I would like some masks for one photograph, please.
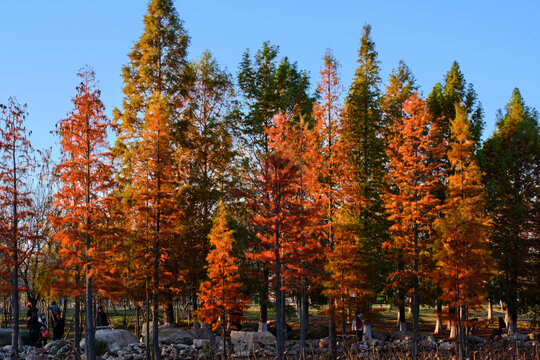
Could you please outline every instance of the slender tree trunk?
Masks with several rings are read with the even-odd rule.
[[[274,251],[275,257],[275,265],[276,283],[275,287],[276,305],[276,328],[277,352],[278,358],[282,358],[284,351],[283,324],[283,319],[282,314],[283,308],[282,304],[283,300],[281,286],[281,270],[280,249],[280,245],[279,228],[277,225],[274,233],[275,237]]]
[[[259,324],[258,331],[263,332],[267,331],[268,313],[268,297],[269,281],[268,283],[269,275],[269,270],[265,267],[263,271],[263,280],[260,287],[259,294],[260,294],[259,299],[260,312],[259,315]]]
[[[150,319],[150,282],[147,276],[146,283],[146,289],[145,314],[145,318],[146,334],[145,341],[146,359],[150,360],[151,359],[152,359],[150,335],[150,323],[149,325]]]
[[[398,325],[399,331],[404,332],[406,332],[407,326],[406,326],[405,307],[403,306],[399,306],[398,313]]]
[[[487,319],[490,323],[493,319],[493,303],[491,299],[488,299],[488,312]]]
[[[441,316],[442,312],[442,305],[440,301],[438,299],[437,301],[436,318],[436,322],[434,334],[439,334],[441,330],[442,326]]]
[[[168,296],[165,303],[165,307],[164,316],[165,316],[164,323],[168,325],[174,325],[174,312],[173,301],[172,296]]]
[[[12,260],[13,264],[12,283],[13,288],[12,297],[13,324],[12,343],[12,359],[18,359],[18,353],[20,345],[19,342],[19,283],[18,275],[19,271],[18,250],[18,235],[17,233],[18,229],[17,190],[17,169],[15,145],[13,145],[12,157],[13,163],[13,168],[11,169],[13,173],[13,207],[12,218],[13,234],[12,243]]]
[[[337,342],[336,327],[336,323],[335,304],[334,299],[330,298],[328,299],[329,307],[329,314],[330,312],[329,321],[329,338],[330,354],[332,358],[335,358],[337,354]]]
[[[518,318],[516,309],[512,309],[511,306],[507,305],[506,314],[506,318],[508,319],[506,323],[507,327],[507,331],[508,335],[512,335],[517,333],[517,318]]]
[[[159,307],[159,245],[159,241],[160,240],[156,239],[154,245],[154,259],[153,282],[152,296],[153,308],[153,319],[152,346],[153,360],[160,360],[161,354],[159,348]]]
[[[418,271],[419,267],[418,260],[419,252],[418,239],[419,235],[416,223],[415,225],[414,232],[414,246],[415,250],[414,269],[415,273],[413,279],[413,304],[412,308],[413,316],[413,343],[414,341],[413,350],[413,358],[415,358],[417,354],[418,333],[419,313],[419,284]]]
[[[306,338],[308,323],[308,316],[309,312],[308,307],[308,302],[307,298],[306,289],[305,278],[304,283],[302,287],[301,297],[300,304],[301,304],[300,309],[300,344],[302,356],[303,356],[306,344]]]
[[[80,352],[80,343],[82,334],[81,333],[81,300],[80,296],[75,297],[74,312],[74,336],[75,348]],[[80,277],[79,270],[80,270],[78,266],[76,266],[75,287],[78,289],[80,285]]]

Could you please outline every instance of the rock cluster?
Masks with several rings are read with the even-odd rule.
[[[163,360],[211,359],[222,355],[222,339],[207,329],[186,330],[165,326],[159,330],[164,332],[160,339],[160,351]],[[409,354],[413,346],[412,334],[405,332],[394,332],[390,334],[373,332],[372,337],[359,344],[348,342],[338,345],[337,352],[347,358],[363,357],[375,353]],[[269,332],[232,331],[230,341],[226,342],[227,354],[234,359],[266,359],[276,357],[276,337]],[[145,358],[145,344],[137,341],[136,337],[125,330],[97,330],[96,338],[108,343],[108,351],[99,357],[102,360],[141,360]],[[39,349],[24,345],[19,353],[20,358],[32,360],[43,359],[62,359],[75,351],[71,343],[63,340],[54,341]],[[469,345],[489,352],[493,350],[489,346],[500,346],[504,343],[513,344],[517,342],[520,347],[526,349],[537,346],[538,334],[517,334],[511,337],[505,337],[500,343],[489,341],[478,336],[468,335]],[[437,340],[426,334],[420,334],[418,349],[426,356],[446,353],[449,357],[456,349],[456,342],[445,339]],[[327,357],[329,350],[329,341],[327,337],[319,339],[306,340],[306,356],[314,359]],[[301,348],[298,340],[289,340],[285,343],[287,359],[300,358]],[[0,359],[9,359],[11,354],[11,345],[0,346]]]

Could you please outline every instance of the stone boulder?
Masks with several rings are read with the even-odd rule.
[[[481,337],[473,335],[468,335],[467,338],[468,342],[473,343],[477,345],[484,345],[487,341],[487,340]]]
[[[162,325],[158,327],[159,337],[159,342],[163,344],[180,344],[193,345],[193,339],[197,338],[199,337],[195,336],[191,330],[188,330],[176,328],[169,325]],[[143,338],[143,342],[145,342],[146,334],[146,330],[144,326],[143,328],[142,334]],[[152,337],[152,328],[150,328],[150,337]]]
[[[130,344],[139,342],[138,338],[127,330],[123,329],[101,329],[96,331],[96,339],[98,339],[108,343],[109,349],[121,349],[125,347]]]
[[[235,353],[245,353],[249,354],[261,349],[265,350],[270,348],[275,349],[276,341],[276,337],[269,332],[255,332],[235,331],[231,331],[231,343],[234,348]]]
[[[444,342],[440,344],[439,343],[438,350],[445,351],[455,351],[457,347],[455,342]]]
[[[11,328],[0,328],[0,347],[3,347],[7,345],[11,345],[12,341],[12,337],[13,329]],[[21,345],[29,345],[30,343],[30,339],[28,331],[24,329],[20,328],[19,331],[21,343]]]

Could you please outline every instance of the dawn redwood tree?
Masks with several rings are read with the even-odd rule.
[[[418,87],[415,83],[415,79],[407,65],[402,61],[400,61],[398,67],[392,71],[389,78],[389,82],[383,95],[381,108],[383,112],[383,117],[385,126],[383,131],[385,143],[390,144],[395,136],[399,136],[399,132],[404,114],[403,105]],[[398,308],[398,313],[397,324],[400,331],[406,331],[405,308],[405,292],[400,288],[394,288],[392,301]],[[398,261],[393,266],[400,268],[404,265]]]
[[[489,275],[489,267],[491,263],[489,254],[488,241],[489,220],[484,214],[484,196],[481,180],[481,174],[474,155],[474,144],[470,138],[469,121],[466,110],[457,103],[456,108],[456,117],[451,124],[452,141],[447,155],[452,169],[452,174],[447,178],[448,188],[445,201],[442,207],[443,218],[437,219],[436,226],[440,233],[436,254],[438,269],[435,274],[442,291],[441,299],[447,303],[450,308],[456,309],[457,323],[459,352],[461,357],[465,350],[466,344],[466,330],[469,311],[480,309],[483,301],[483,294]]]
[[[245,156],[242,160],[243,165],[243,172],[248,174],[259,171],[263,165],[269,152],[269,141],[266,130],[273,126],[273,118],[280,112],[293,115],[291,121],[298,121],[301,114],[310,114],[314,97],[309,94],[309,78],[307,72],[299,69],[296,62],[292,63],[285,57],[278,61],[279,47],[272,45],[268,42],[264,42],[262,48],[257,51],[253,57],[246,51],[239,66],[237,78],[241,99],[238,114],[240,125],[240,131],[239,144],[245,152]],[[259,330],[266,331],[267,327],[268,279],[270,269],[260,268],[261,264],[255,263],[259,268],[260,275],[259,298],[260,307]],[[252,181],[246,181],[244,192],[251,193],[250,197],[256,197],[258,189]],[[250,232],[253,239],[258,231],[246,225],[246,230]],[[246,178],[251,178],[246,174]]]
[[[188,294],[192,297],[192,303],[196,303],[196,293],[206,273],[204,268],[210,247],[208,236],[210,232],[219,201],[230,201],[231,189],[235,183],[235,176],[233,171],[235,154],[233,146],[232,127],[228,118],[233,97],[233,88],[231,75],[220,69],[219,65],[209,52],[205,50],[200,59],[189,64],[189,70],[193,82],[188,90],[185,110],[182,115],[186,126],[185,136],[182,141],[183,151],[178,152],[178,183],[181,184],[178,198],[182,199],[180,205],[185,215],[182,221],[181,241],[186,249],[178,260],[182,264],[178,267],[185,269],[185,277]]]
[[[96,88],[94,71],[84,67],[78,75],[81,79],[76,95],[72,100],[75,109],[70,112],[68,117],[59,121],[57,128],[62,150],[62,158],[56,169],[56,174],[61,182],[58,191],[54,196],[56,205],[61,211],[59,215],[51,214],[51,219],[57,231],[54,236],[60,245],[64,265],[69,266],[76,258],[77,264],[83,270],[86,283],[86,305],[85,352],[88,359],[95,359],[95,330],[93,308],[93,286],[95,275],[101,271],[100,262],[103,257],[103,245],[111,235],[107,222],[110,216],[110,207],[112,199],[110,193],[113,187],[112,161],[107,136],[110,122],[104,114],[104,106],[100,99],[100,90]]]
[[[320,241],[321,231],[321,203],[317,193],[317,169],[311,164],[316,164],[320,158],[317,149],[317,129],[309,129],[309,124],[304,121],[306,117],[301,115],[298,123],[292,124],[287,117],[280,113],[274,119],[275,126],[268,129],[268,133],[270,142],[269,147],[272,151],[280,151],[284,153],[290,153],[293,161],[298,167],[299,172],[294,184],[296,191],[290,211],[294,219],[287,233],[287,237],[283,244],[283,290],[293,293],[299,299],[300,310],[301,342],[302,340],[302,328],[304,339],[300,346],[305,346],[305,335],[307,331],[308,311],[308,301],[307,294],[309,286],[315,283],[320,276],[321,263],[317,261],[323,251]],[[283,321],[285,325],[285,312],[282,310]]]
[[[222,329],[224,357],[227,357],[226,343],[225,336],[227,324],[239,324],[242,318],[243,313],[247,307],[248,301],[240,291],[241,285],[239,275],[239,270],[233,255],[233,245],[234,241],[233,230],[230,230],[227,224],[227,213],[223,205],[220,205],[213,227],[209,235],[210,243],[212,249],[209,253],[207,259],[208,263],[207,268],[208,280],[200,284],[200,292],[201,306],[198,312],[201,320],[212,325],[213,330],[217,330],[221,324]]]
[[[160,358],[159,342],[157,337],[159,317],[160,292],[169,291],[179,292],[174,286],[181,278],[167,269],[168,251],[175,248],[181,214],[175,196],[176,191],[174,178],[176,166],[171,128],[169,121],[171,116],[167,107],[167,100],[163,99],[160,93],[156,92],[150,103],[141,132],[141,139],[137,149],[137,156],[133,161],[135,173],[131,184],[132,197],[132,206],[138,215],[133,217],[132,229],[138,233],[134,246],[149,252],[143,259],[150,260],[153,266],[148,267],[143,264],[138,269],[151,271],[151,285],[153,318],[152,343],[152,355],[155,360]]]
[[[18,359],[19,341],[19,275],[21,258],[25,251],[34,240],[34,236],[30,231],[29,223],[32,215],[33,217],[31,196],[29,190],[29,174],[33,167],[34,163],[32,155],[33,151],[28,138],[29,134],[24,125],[27,114],[26,105],[19,105],[15,99],[10,98],[7,106],[0,105],[0,198],[3,218],[0,224],[0,230],[2,237],[7,240],[5,247],[0,246],[0,252],[10,256],[4,258],[5,262],[0,266],[11,270],[9,275],[12,300],[13,318],[12,349],[12,358]]]
[[[443,83],[437,83],[427,97],[426,102],[430,115],[439,122],[440,134],[448,147],[451,137],[451,122],[456,118],[455,105],[457,103],[461,104],[466,112],[470,123],[469,128],[469,135],[471,140],[475,145],[475,154],[480,146],[482,131],[484,126],[482,106],[472,84],[467,83],[458,63],[454,61],[450,69],[445,75]]]
[[[518,313],[526,310],[529,305],[538,304],[538,297],[530,299],[529,294],[534,293],[534,280],[538,281],[538,254],[540,250],[538,240],[538,195],[540,191],[540,132],[538,122],[538,112],[526,106],[518,89],[515,88],[504,112],[499,112],[496,131],[484,143],[481,154],[486,194],[486,210],[493,223],[489,236],[493,258],[498,266],[494,282],[497,290],[507,307],[508,333],[513,335],[517,330]]]
[[[418,339],[418,325],[420,298],[420,283],[429,277],[427,264],[431,261],[428,249],[432,246],[432,224],[438,214],[437,209],[439,201],[434,195],[442,170],[438,161],[444,148],[438,140],[438,127],[427,114],[424,100],[415,92],[404,105],[404,117],[398,133],[389,145],[388,156],[389,158],[387,180],[393,191],[386,192],[385,201],[386,210],[392,225],[390,229],[391,239],[383,244],[391,259],[402,263],[403,267],[397,268],[389,277],[392,284],[400,287],[406,284],[406,290],[412,290],[412,295],[414,353],[416,355],[416,343]]]
[[[144,30],[128,55],[129,61],[122,69],[124,99],[121,111],[115,108],[114,115],[117,136],[114,151],[121,166],[117,176],[119,184],[119,196],[128,207],[130,202],[132,176],[135,172],[132,166],[142,139],[142,131],[151,101],[157,93],[166,104],[168,121],[174,144],[180,149],[187,123],[182,118],[188,90],[192,80],[188,71],[187,50],[189,43],[189,38],[172,0],[150,0],[143,20]],[[172,313],[172,301],[173,293],[163,292],[166,317]],[[170,259],[167,266],[174,272],[180,271]],[[174,260],[182,254],[171,254]],[[177,289],[180,285],[176,283],[172,286]],[[180,251],[178,247],[174,249]]]
[[[257,236],[259,240],[250,256],[254,260],[258,261],[273,271],[274,290],[275,296],[277,351],[279,357],[283,355],[285,348],[285,327],[283,314],[285,297],[284,292],[283,274],[285,269],[287,242],[291,240],[289,233],[294,226],[300,210],[296,201],[297,191],[296,183],[300,173],[300,168],[293,158],[293,151],[288,147],[282,147],[275,143],[281,142],[280,133],[273,133],[269,128],[268,133],[270,141],[269,148],[275,147],[264,159],[256,184],[259,189],[259,196],[250,203],[256,215],[253,220],[255,225],[260,231]],[[281,113],[275,118],[276,124],[286,121]]]
[[[356,241],[359,249],[362,253],[362,261],[372,265],[365,268],[371,272],[368,277],[371,281],[364,284],[371,289],[364,294],[380,292],[385,281],[382,258],[381,247],[382,243],[388,240],[388,230],[389,224],[384,213],[384,202],[382,196],[385,190],[384,175],[386,159],[385,144],[383,137],[385,129],[381,109],[381,98],[378,54],[375,49],[375,45],[371,37],[371,26],[364,25],[358,57],[358,67],[345,102],[343,116],[344,121],[343,134],[351,169],[351,185],[347,192],[356,196],[359,200],[352,202],[348,210],[352,216],[350,218],[353,222],[349,228],[355,233]],[[375,298],[365,298],[366,308],[368,311]],[[371,337],[369,321],[366,321],[365,335]]]

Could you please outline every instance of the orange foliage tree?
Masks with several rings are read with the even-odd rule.
[[[315,122],[314,130],[317,134],[317,150],[318,158],[313,161],[312,166],[316,169],[317,175],[316,190],[317,196],[321,198],[322,236],[322,243],[325,247],[325,261],[333,261],[332,255],[339,255],[334,253],[336,232],[337,228],[336,219],[338,211],[344,200],[344,182],[347,177],[345,171],[346,158],[343,151],[342,128],[342,106],[340,100],[343,91],[338,72],[339,65],[332,53],[328,49],[323,58],[323,66],[320,72],[320,79],[317,90],[321,95],[318,103],[314,104],[313,115]],[[334,299],[340,298],[333,273],[336,267],[327,268],[328,274],[325,275],[326,294],[329,298],[330,325],[331,333],[335,335],[335,311],[336,305]]]
[[[440,232],[440,241],[437,248],[438,271],[436,272],[442,291],[442,299],[447,302],[450,308],[462,310],[454,313],[457,317],[459,345],[463,347],[466,339],[462,324],[462,320],[466,324],[469,310],[475,310],[481,308],[483,290],[489,277],[489,256],[487,235],[489,228],[489,220],[483,215],[484,201],[481,180],[481,173],[474,157],[474,144],[471,138],[466,110],[456,104],[456,117],[451,124],[452,141],[447,154],[453,173],[447,178],[448,184],[447,195],[442,210],[444,217],[436,222],[437,227]]]
[[[219,210],[209,237],[212,249],[207,256],[207,271],[209,280],[202,283],[200,289],[201,308],[197,311],[202,321],[212,324],[212,328],[215,330],[221,325],[223,329],[223,348],[226,352],[225,341],[225,332],[227,323],[232,325],[240,323],[243,313],[247,306],[248,300],[244,298],[240,290],[239,274],[238,267],[232,254],[234,241],[233,231],[228,228],[227,223],[227,213],[223,205],[220,205]]]
[[[440,159],[444,147],[435,141],[438,131],[436,124],[427,116],[425,102],[415,92],[403,106],[405,114],[398,134],[392,138],[388,153],[389,158],[387,180],[392,190],[386,194],[385,204],[389,219],[393,223],[390,229],[392,239],[382,244],[394,260],[404,265],[389,275],[390,286],[397,288],[405,287],[413,292],[413,337],[416,343],[418,336],[418,323],[420,299],[420,282],[428,278],[429,264],[431,257],[429,250],[432,246],[432,224],[437,215],[437,207],[439,202],[433,193],[441,176],[441,165],[434,159]]]
[[[291,215],[294,219],[286,235],[286,239],[283,243],[283,290],[295,295],[299,300],[299,317],[301,329],[301,346],[305,346],[305,334],[307,330],[308,314],[308,304],[307,293],[309,289],[321,276],[321,267],[322,263],[318,261],[323,250],[320,240],[321,236],[321,207],[322,203],[317,192],[317,167],[311,165],[317,163],[319,159],[316,144],[318,134],[316,128],[310,129],[305,117],[301,115],[297,123],[292,123],[287,117],[280,113],[274,119],[275,126],[268,129],[269,140],[269,150],[274,151],[279,151],[290,154],[292,160],[298,168],[298,173],[293,185],[297,193],[292,201]]]
[[[138,262],[135,266],[139,279],[144,279],[152,296],[153,325],[152,334],[152,353],[155,358],[159,358],[159,350],[158,331],[160,294],[165,291],[179,292],[178,284],[181,279],[180,273],[173,275],[169,268],[167,249],[173,248],[178,234],[178,220],[181,215],[175,198],[174,173],[176,165],[169,120],[171,116],[166,102],[160,94],[156,92],[150,102],[148,111],[145,115],[144,123],[141,132],[141,138],[137,145],[137,152],[132,161],[134,172],[131,186],[130,221],[129,227],[136,235],[132,237],[130,245],[131,253],[136,254]]]
[[[55,196],[55,205],[61,212],[57,215],[51,214],[51,220],[56,230],[54,238],[59,243],[63,269],[75,269],[75,286],[64,284],[66,288],[73,289],[71,295],[77,297],[82,293],[77,278],[83,269],[86,282],[86,316],[85,351],[88,359],[95,359],[94,339],[95,333],[93,309],[93,283],[97,274],[102,275],[105,271],[101,259],[106,259],[108,250],[103,245],[114,243],[115,232],[110,226],[110,210],[115,200],[109,195],[113,187],[112,178],[112,168],[107,133],[109,121],[104,114],[104,106],[100,99],[100,91],[95,88],[94,72],[86,67],[78,74],[82,81],[77,88],[77,94],[72,100],[74,109],[67,118],[60,120],[57,127],[63,154],[61,163],[57,167],[56,172],[61,184]]]
[[[3,289],[10,289],[12,297],[13,325],[12,342],[13,358],[18,358],[17,353],[20,346],[19,339],[19,269],[22,260],[25,256],[25,250],[30,248],[29,243],[35,240],[30,230],[29,221],[33,213],[31,209],[32,202],[28,186],[28,173],[33,168],[32,149],[26,129],[23,123],[27,115],[26,106],[19,105],[15,100],[11,98],[7,107],[0,105],[1,136],[0,143],[0,203],[2,210],[2,219],[0,223],[0,233],[6,244],[0,244],[0,254],[1,258],[0,270],[10,280],[10,286],[3,287]]]
[[[288,265],[291,261],[291,247],[299,245],[296,241],[300,239],[295,232],[301,213],[305,211],[297,200],[298,190],[298,182],[301,170],[298,162],[294,160],[294,150],[289,146],[285,146],[283,134],[288,119],[285,115],[281,114],[274,117],[275,128],[267,129],[270,151],[263,161],[259,174],[257,187],[261,190],[259,196],[251,203],[255,211],[254,224],[260,231],[257,235],[259,242],[250,257],[265,264],[274,269],[274,289],[276,301],[276,326],[277,348],[278,354],[283,354],[285,334],[284,313],[285,306],[284,275]]]

